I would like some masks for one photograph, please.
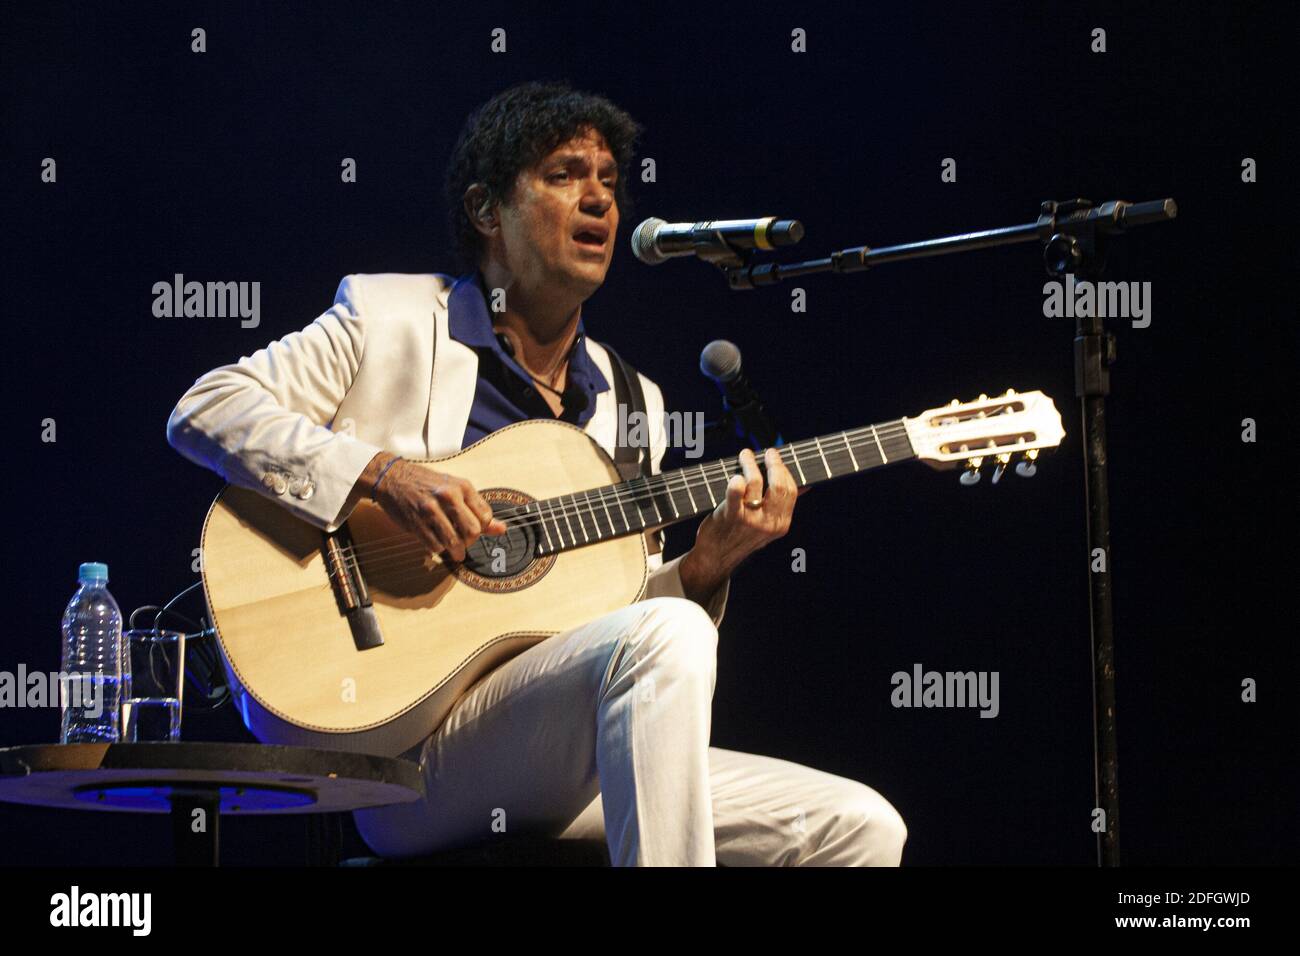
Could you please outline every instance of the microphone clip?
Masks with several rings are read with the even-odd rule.
[[[752,257],[753,250],[734,247],[718,232],[712,232],[695,239],[693,243],[696,257],[713,264],[729,276],[733,270],[742,270],[747,268]]]

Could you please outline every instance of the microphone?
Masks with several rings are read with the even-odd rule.
[[[723,395],[724,409],[736,419],[736,435],[756,450],[784,445],[784,441],[766,412],[757,394],[743,373],[741,354],[737,346],[728,340],[714,340],[701,351],[700,371],[716,383]]]
[[[718,249],[771,249],[795,244],[803,238],[804,229],[798,220],[779,220],[775,217],[752,219],[708,221],[692,223],[671,223],[652,217],[641,222],[632,233],[631,240],[634,256],[647,265],[657,265],[672,257],[694,255]]]

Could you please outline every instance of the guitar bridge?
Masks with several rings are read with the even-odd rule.
[[[340,614],[346,618],[357,650],[365,650],[384,645],[384,641],[366,584],[355,556],[355,547],[346,524],[336,531],[324,533],[322,551],[327,572]]]

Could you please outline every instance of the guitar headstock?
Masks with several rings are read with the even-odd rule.
[[[997,481],[1014,456],[1021,456],[1016,472],[1028,478],[1036,469],[1035,461],[1041,449],[1057,447],[1065,434],[1059,412],[1051,399],[1040,391],[1019,393],[1009,389],[1005,394],[991,398],[985,395],[969,402],[954,400],[949,405],[927,410],[917,417],[902,419],[916,457],[939,469],[965,462],[967,469],[962,476],[962,484],[973,484],[979,480],[979,467],[990,459],[997,464],[993,479]]]

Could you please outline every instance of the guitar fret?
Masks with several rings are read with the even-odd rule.
[[[547,548],[554,551],[554,546],[550,536],[549,530],[546,525],[541,509],[540,502],[534,502],[530,505],[536,512],[541,526],[545,535]]]
[[[610,528],[610,537],[614,536],[616,532],[615,526],[613,522],[612,517],[609,511],[604,492],[601,489],[600,496],[601,504],[604,510],[606,518]]]
[[[576,545],[577,540],[576,535],[573,531],[568,509],[563,509],[562,513],[574,545]],[[561,496],[558,500],[563,508],[563,497]]]
[[[555,510],[555,499],[551,499],[549,504],[550,520],[555,525],[556,537],[559,543],[555,550],[562,550],[566,545],[563,533],[563,529],[557,516]]]
[[[699,464],[700,473],[704,480],[704,486],[709,495],[711,506],[716,508],[717,501],[712,491],[710,478],[709,479],[703,463]]]
[[[583,490],[583,500],[578,507],[578,514],[579,520],[583,527],[585,536],[589,523],[591,532],[590,540],[601,541],[600,528],[596,510],[591,499],[590,490]]]
[[[827,461],[819,439],[814,437],[814,442],[828,478],[833,476],[833,473]]]
[[[690,507],[691,513],[697,513],[701,510],[697,505],[690,487],[690,482],[684,470],[682,473],[683,482],[683,486],[688,496],[690,503]]]
[[[674,518],[679,518],[680,516],[675,502],[674,495],[669,482],[665,480],[660,482],[666,493],[669,503],[673,510]]]
[[[796,449],[794,445],[789,445],[791,455],[799,475],[799,481],[801,485],[806,485],[808,482],[805,476],[801,465],[799,461]]]
[[[853,452],[851,445],[849,441],[847,432],[842,432],[841,435],[843,439],[855,472],[860,471],[861,469]]]
[[[599,489],[594,489],[587,492],[588,506],[593,526],[595,530],[595,540],[600,541],[604,540],[607,536],[601,525],[600,521],[601,509],[597,507],[596,500],[592,495],[592,491],[599,491]]]
[[[643,510],[644,499],[639,489],[644,482],[643,478],[639,476],[625,483],[626,493],[626,499],[633,508],[633,519],[629,524],[629,530],[643,529],[648,525]]]
[[[657,521],[661,522],[663,517],[654,494],[650,489],[648,480],[641,479],[643,485],[646,489],[649,500],[654,509]],[[648,526],[643,524],[643,527]]]
[[[871,430],[881,457],[881,463],[885,464],[888,460],[886,456],[878,434],[875,425],[871,425]]]
[[[582,495],[582,509],[578,514],[578,518],[582,523],[582,527],[586,528],[586,518],[591,518],[591,530],[594,540],[601,541],[601,519],[597,518],[597,511],[591,503],[591,490],[583,490]]]
[[[623,496],[621,491],[617,490],[617,486],[615,486],[615,499],[623,520],[623,533],[630,532],[632,528],[623,505]]]
[[[562,497],[557,497],[552,505],[552,512],[561,542],[561,549],[568,547],[572,544],[576,544],[576,538],[573,538],[571,525],[569,530],[572,541],[568,542],[565,541],[564,530],[565,525],[561,524],[562,517],[567,524],[566,510],[563,505]]]
[[[567,524],[573,537],[573,543],[575,547],[578,542],[578,533],[574,532],[572,522],[576,515],[573,496],[569,495],[569,504],[563,504],[563,495],[560,499],[562,504],[564,517]],[[581,522],[579,519],[578,530],[581,531]]]
[[[588,535],[587,523],[586,518],[590,516],[590,502],[585,491],[584,493],[584,503],[577,502],[576,497],[576,493],[572,496],[574,505],[574,512],[583,534],[584,542],[585,543],[591,540]],[[596,531],[593,515],[592,529]]]

